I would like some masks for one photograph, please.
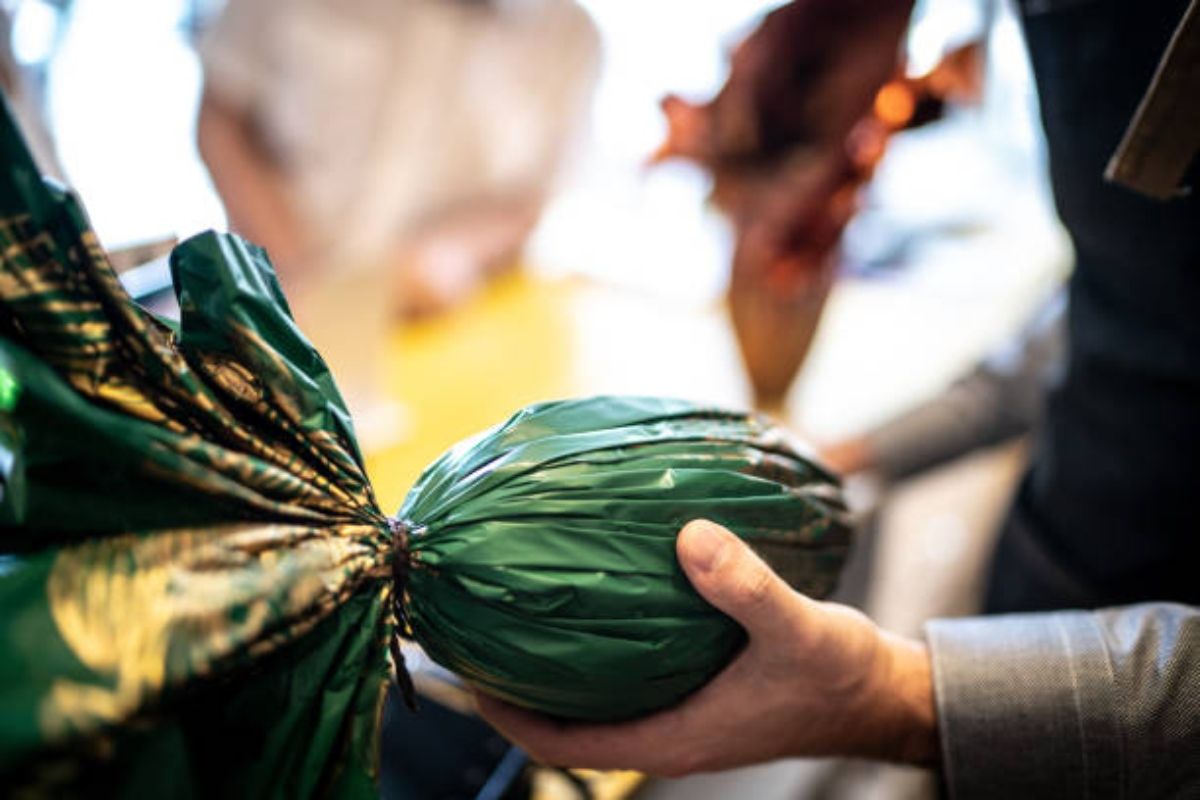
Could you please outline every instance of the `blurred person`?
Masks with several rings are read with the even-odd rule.
[[[559,722],[477,694],[480,713],[543,763],[594,768],[629,768],[664,777],[732,768],[787,757],[843,756],[938,767],[947,795],[958,798],[1195,797],[1200,788],[1200,608],[1164,603],[1086,611],[1043,612],[928,622],[925,643],[883,631],[861,613],[835,603],[815,601],[793,591],[741,539],[712,522],[694,521],[683,529],[676,544],[679,561],[696,591],[747,629],[747,647],[723,672],[677,707],[632,722],[603,724]]]
[[[1007,516],[990,569],[986,605],[993,612],[1082,607],[1160,599],[1200,603],[1200,584],[1190,573],[1200,542],[1200,506],[1192,498],[1200,479],[1200,363],[1200,194],[1186,191],[1200,135],[1195,117],[1197,29],[1195,3],[1181,0],[1134,6],[1107,0],[1028,0],[1019,4],[1040,100],[1055,202],[1077,255],[1069,285],[1064,365],[1048,393],[1030,464]],[[797,146],[818,147],[844,142],[895,65],[911,2],[907,0],[795,0],[771,13],[734,54],[729,81],[714,100],[690,118],[678,148],[714,165],[741,162]],[[783,230],[762,237],[786,242]]]
[[[417,315],[443,309],[469,296],[489,273],[512,265],[536,221],[586,110],[599,59],[598,36],[588,15],[571,0],[231,0],[200,44],[205,84],[198,121],[199,146],[234,230],[267,248],[290,295],[302,296],[324,270],[364,270],[359,279],[378,282],[375,292],[393,292],[401,311]]]

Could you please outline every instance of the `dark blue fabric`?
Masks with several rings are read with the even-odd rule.
[[[1103,173],[1187,4],[1186,0],[1031,0],[1022,4],[1025,30],[1040,96],[1055,201],[1076,249],[1077,264],[1069,285],[1069,358],[1061,384],[1053,388],[1030,470],[1022,484],[997,548],[985,604],[990,611],[1017,611],[1163,600],[1200,603],[1200,319],[1200,191],[1165,204],[1104,182]]]

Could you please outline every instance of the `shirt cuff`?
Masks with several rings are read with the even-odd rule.
[[[943,778],[949,797],[981,798],[1101,796],[1120,783],[1120,735],[1114,714],[1114,685],[1101,630],[1090,612],[1059,613],[932,621],[925,627],[931,653],[943,762]]]

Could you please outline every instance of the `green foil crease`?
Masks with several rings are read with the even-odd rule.
[[[849,543],[837,483],[760,418],[659,398],[596,398],[540,404],[448,452],[424,472],[393,521],[376,504],[344,403],[323,360],[296,327],[264,251],[233,236],[205,232],[177,246],[170,261],[182,318],[177,325],[158,320],[127,297],[74,196],[41,180],[5,106],[0,139],[0,489],[0,781],[13,796],[376,797],[379,712],[389,675],[389,648],[398,634],[413,636],[439,662],[489,691],[527,707],[575,719],[620,719],[672,704],[717,672],[743,644],[744,632],[694,593],[674,559],[674,535],[690,518],[713,518],[745,537],[798,589],[818,596],[830,591]]]

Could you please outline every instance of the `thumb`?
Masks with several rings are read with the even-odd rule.
[[[753,638],[789,638],[795,633],[791,624],[798,610],[797,603],[802,599],[758,557],[745,542],[725,528],[707,520],[695,520],[684,526],[677,540],[677,557],[693,586],[706,600],[741,624]]]

